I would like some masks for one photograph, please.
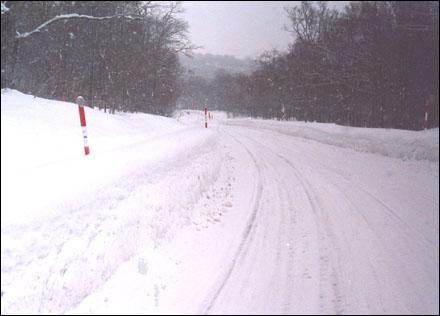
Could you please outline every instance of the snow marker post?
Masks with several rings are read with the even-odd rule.
[[[205,106],[205,128],[209,127],[208,126],[207,119],[207,109]]]
[[[425,111],[425,117],[424,126],[424,130],[426,131],[428,127],[428,111]]]
[[[430,95],[427,99],[425,104],[425,108],[424,125],[424,129],[425,131],[428,129],[429,125],[429,112],[431,112],[433,105],[434,100],[434,96],[432,95]]]
[[[87,133],[85,115],[84,108],[85,102],[84,98],[82,96],[78,96],[77,100],[78,108],[79,108],[80,122],[82,129],[83,136],[84,142],[84,147],[85,155],[87,155],[90,153],[88,143]]]

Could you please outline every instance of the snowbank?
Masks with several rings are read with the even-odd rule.
[[[79,204],[88,199],[93,199],[96,191],[145,166],[166,161],[180,155],[187,155],[196,147],[207,140],[212,134],[199,128],[182,124],[173,119],[153,115],[120,113],[113,115],[86,107],[86,119],[89,137],[90,155],[84,156],[82,135],[77,104],[39,98],[12,90],[3,89],[1,97],[1,138],[2,224],[41,221],[47,216],[57,216],[63,213],[67,206]]]
[[[84,156],[82,136],[77,105],[72,103],[41,99],[12,90],[1,90],[1,188],[2,314],[54,313],[59,314],[72,308],[106,281],[122,263],[134,257],[141,250],[152,249],[162,242],[172,238],[178,229],[201,216],[194,211],[194,207],[216,180],[223,158],[212,149],[216,144],[213,131],[204,129],[195,118],[193,125],[180,123],[174,119],[151,115],[118,113],[113,115],[85,107],[91,155]]]
[[[341,126],[335,124],[325,123],[285,122],[260,120],[246,119],[232,119],[226,122],[230,125],[236,125],[254,128],[261,128],[268,129],[284,134],[318,142],[325,144],[347,148],[362,152],[367,152],[407,160],[405,159],[426,160],[434,162],[439,162],[439,128],[431,129],[427,131],[412,131],[392,129],[372,128],[361,128]]]

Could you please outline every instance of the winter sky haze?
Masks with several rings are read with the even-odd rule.
[[[285,50],[292,41],[292,34],[283,30],[283,26],[288,24],[288,19],[284,7],[288,6],[299,5],[300,1],[183,1],[184,10],[183,17],[189,24],[190,38],[195,45],[203,47],[195,52],[225,55],[233,55],[240,58],[255,57],[267,50],[276,49]],[[342,9],[347,2],[332,2],[328,6]]]

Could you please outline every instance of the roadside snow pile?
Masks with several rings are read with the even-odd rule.
[[[1,95],[2,152],[4,145],[7,154],[14,157],[13,161],[8,161],[8,165],[24,167],[37,166],[66,159],[83,158],[83,139],[79,119],[78,106],[73,103],[45,99],[27,95],[15,90],[3,89]],[[89,136],[89,143],[93,156],[97,153],[101,153],[132,145],[168,133],[181,130],[185,127],[168,118],[146,114],[119,113],[112,115],[85,107],[87,127]]]
[[[286,122],[246,119],[233,119],[226,122],[230,125],[236,125],[254,128],[263,128],[272,130],[287,135],[315,141],[325,144],[348,148],[358,151],[372,153],[405,160],[409,159],[424,160],[435,162],[439,162],[439,128],[431,129],[427,131],[412,131],[392,129],[374,128],[362,128],[342,126],[330,123],[294,122]]]
[[[69,206],[93,199],[97,191],[127,174],[135,172],[146,165],[154,163],[161,163],[179,154],[189,154],[191,148],[197,147],[213,134],[208,131],[200,132],[195,128],[186,126],[173,119],[153,115],[120,113],[112,115],[85,107],[86,119],[89,137],[90,155],[84,157],[82,133],[79,120],[78,105],[71,103],[44,99],[24,94],[14,90],[3,89],[1,96],[1,153],[2,210],[1,215],[2,224],[31,222],[35,220],[43,222],[45,216],[55,216],[61,214]]]
[[[212,132],[201,127],[184,125],[174,119],[151,115],[119,113],[112,115],[85,107],[86,119],[89,135],[90,155],[84,156],[82,135],[77,104],[44,99],[5,89],[1,95],[1,243],[2,314],[64,313],[102,285],[123,262],[171,238],[182,227],[202,216],[192,209],[216,180],[224,158],[213,150],[217,144]]]

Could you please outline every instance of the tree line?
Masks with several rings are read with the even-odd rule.
[[[178,53],[191,51],[192,46],[187,37],[187,23],[179,18],[181,4],[176,2],[126,1],[2,1],[1,28],[1,87],[14,88],[24,92],[44,97],[73,101],[80,95],[84,96],[89,106],[96,106],[127,111],[139,111],[163,115],[168,115],[173,111],[179,92],[179,77],[182,71],[178,59]]]
[[[438,1],[380,2],[372,1],[350,2],[342,12],[330,9],[325,2],[314,3],[305,1],[298,6],[285,8],[290,23],[285,29],[293,34],[294,40],[287,52],[270,51],[262,54],[258,60],[259,68],[250,75],[233,75],[226,73],[218,73],[212,82],[196,77],[186,79],[181,104],[188,107],[202,104],[239,115],[249,115],[255,117],[327,122],[353,126],[416,129],[423,129],[425,109],[429,111],[430,126],[438,126],[439,74],[439,26]]]
[[[193,48],[187,37],[187,23],[178,17],[183,7],[177,2],[127,1],[1,1],[1,88],[8,87],[43,97],[74,101],[77,95],[83,95],[90,105],[126,111],[138,111],[169,116],[179,102],[180,107],[226,110],[231,113],[256,117],[328,122],[354,126],[418,129],[423,128],[424,114],[428,109],[431,126],[438,126],[439,46],[439,14],[437,1],[373,1],[351,2],[342,11],[330,10],[325,2],[303,2],[297,6],[285,8],[290,23],[285,27],[294,37],[286,52],[272,51],[266,52],[259,57],[257,69],[250,74],[231,74],[219,71],[212,81],[195,76],[182,80],[183,71],[178,58],[179,53],[190,53]]]

